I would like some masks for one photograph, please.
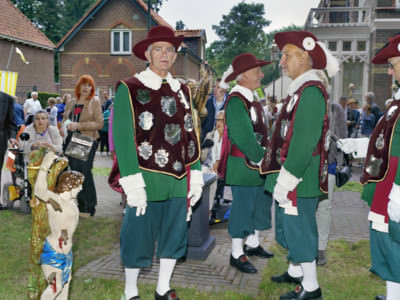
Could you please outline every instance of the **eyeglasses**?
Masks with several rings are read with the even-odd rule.
[[[388,67],[389,69],[393,70],[394,66],[393,65],[398,62],[400,61],[400,59],[396,59],[396,60],[391,61],[393,62],[388,62]]]

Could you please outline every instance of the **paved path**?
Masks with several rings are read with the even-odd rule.
[[[258,293],[262,271],[267,264],[267,260],[256,258],[250,258],[259,271],[256,275],[244,274],[229,266],[229,258],[232,244],[225,224],[211,226],[211,234],[216,237],[216,246],[205,261],[188,260],[184,263],[177,265],[172,280],[172,286],[181,286],[213,291],[234,290],[253,295]],[[358,193],[350,192],[336,192],[332,208],[332,222],[331,239],[342,239],[352,242],[362,239],[369,239],[369,230],[367,218],[368,208],[365,202],[361,200]],[[120,262],[118,244],[111,255],[99,259],[78,270],[75,275],[87,277],[97,277],[124,280],[123,268]],[[121,198],[107,186],[106,177],[96,176],[95,180],[98,197],[97,216],[122,217],[122,210],[119,204]],[[154,259],[152,267],[144,269],[141,273],[139,282],[146,283],[156,283],[159,266],[158,259]],[[263,234],[262,245],[267,248],[274,242],[273,230],[269,230]],[[111,158],[96,156],[95,167],[111,167]],[[355,169],[353,180],[357,180],[361,169]],[[229,188],[225,194],[225,198],[231,198]]]
[[[229,266],[229,258],[232,244],[225,224],[211,226],[211,234],[216,237],[216,245],[206,261],[188,260],[184,263],[177,265],[172,280],[171,286],[182,286],[215,291],[234,290],[256,296],[260,284],[262,271],[267,264],[267,260],[256,258],[250,259],[258,269],[258,273],[254,275],[244,274]],[[358,193],[350,192],[336,192],[332,207],[332,220],[331,239],[343,239],[351,242],[369,238],[369,227],[367,219],[368,208],[365,202],[361,200]],[[74,276],[95,277],[124,280],[124,275],[119,256],[119,245],[115,245],[115,249],[112,254],[100,258],[77,270]],[[122,209],[120,205],[120,195],[109,188],[106,176],[95,176],[95,181],[98,197],[97,216],[118,218],[122,218]],[[144,269],[141,273],[139,282],[146,283],[156,283],[159,266],[158,260],[154,259],[152,267]],[[112,163],[110,157],[96,155],[94,167],[110,168]],[[270,230],[263,233],[262,240],[262,245],[267,248],[274,242],[274,231]],[[3,172],[3,183],[10,179],[9,172]],[[354,168],[354,181],[359,177],[360,169]],[[226,189],[225,198],[231,198],[230,190]]]

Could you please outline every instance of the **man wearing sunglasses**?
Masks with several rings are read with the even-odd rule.
[[[399,257],[400,249],[400,171],[398,167],[400,154],[400,122],[398,122],[400,115],[400,89],[396,94],[392,103],[378,123],[371,135],[361,181],[364,187],[361,197],[369,203],[370,207],[368,218],[370,222],[370,245],[372,264],[371,271],[386,281],[387,296],[376,296],[376,300],[389,300],[400,299],[400,261]],[[400,34],[392,38],[389,43],[380,49],[372,61],[375,64],[388,64],[388,75],[392,76],[396,81],[400,81]],[[358,152],[362,149],[358,139],[345,139],[340,141],[339,146],[345,153]]]

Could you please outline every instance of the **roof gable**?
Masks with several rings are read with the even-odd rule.
[[[62,48],[68,41],[72,39],[81,28],[110,0],[98,0],[88,11],[69,31],[61,40],[56,47],[58,49]],[[170,27],[173,29],[173,27],[169,24],[161,17],[151,9],[151,20],[154,25],[162,25]],[[146,15],[148,8],[147,4],[142,0],[130,0],[131,3],[137,7],[140,12]]]
[[[53,50],[55,46],[24,14],[17,8],[16,8],[12,2],[8,0],[0,0],[0,39],[4,39],[16,41],[41,48],[49,49]]]

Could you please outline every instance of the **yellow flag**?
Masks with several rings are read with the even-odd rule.
[[[1,91],[10,95],[15,96],[16,89],[18,77],[18,73],[16,72],[4,71],[0,70],[0,91]]]
[[[29,61],[26,61],[26,60],[21,50],[17,47],[15,49],[17,54],[19,54],[21,59],[25,64],[29,64]]]

